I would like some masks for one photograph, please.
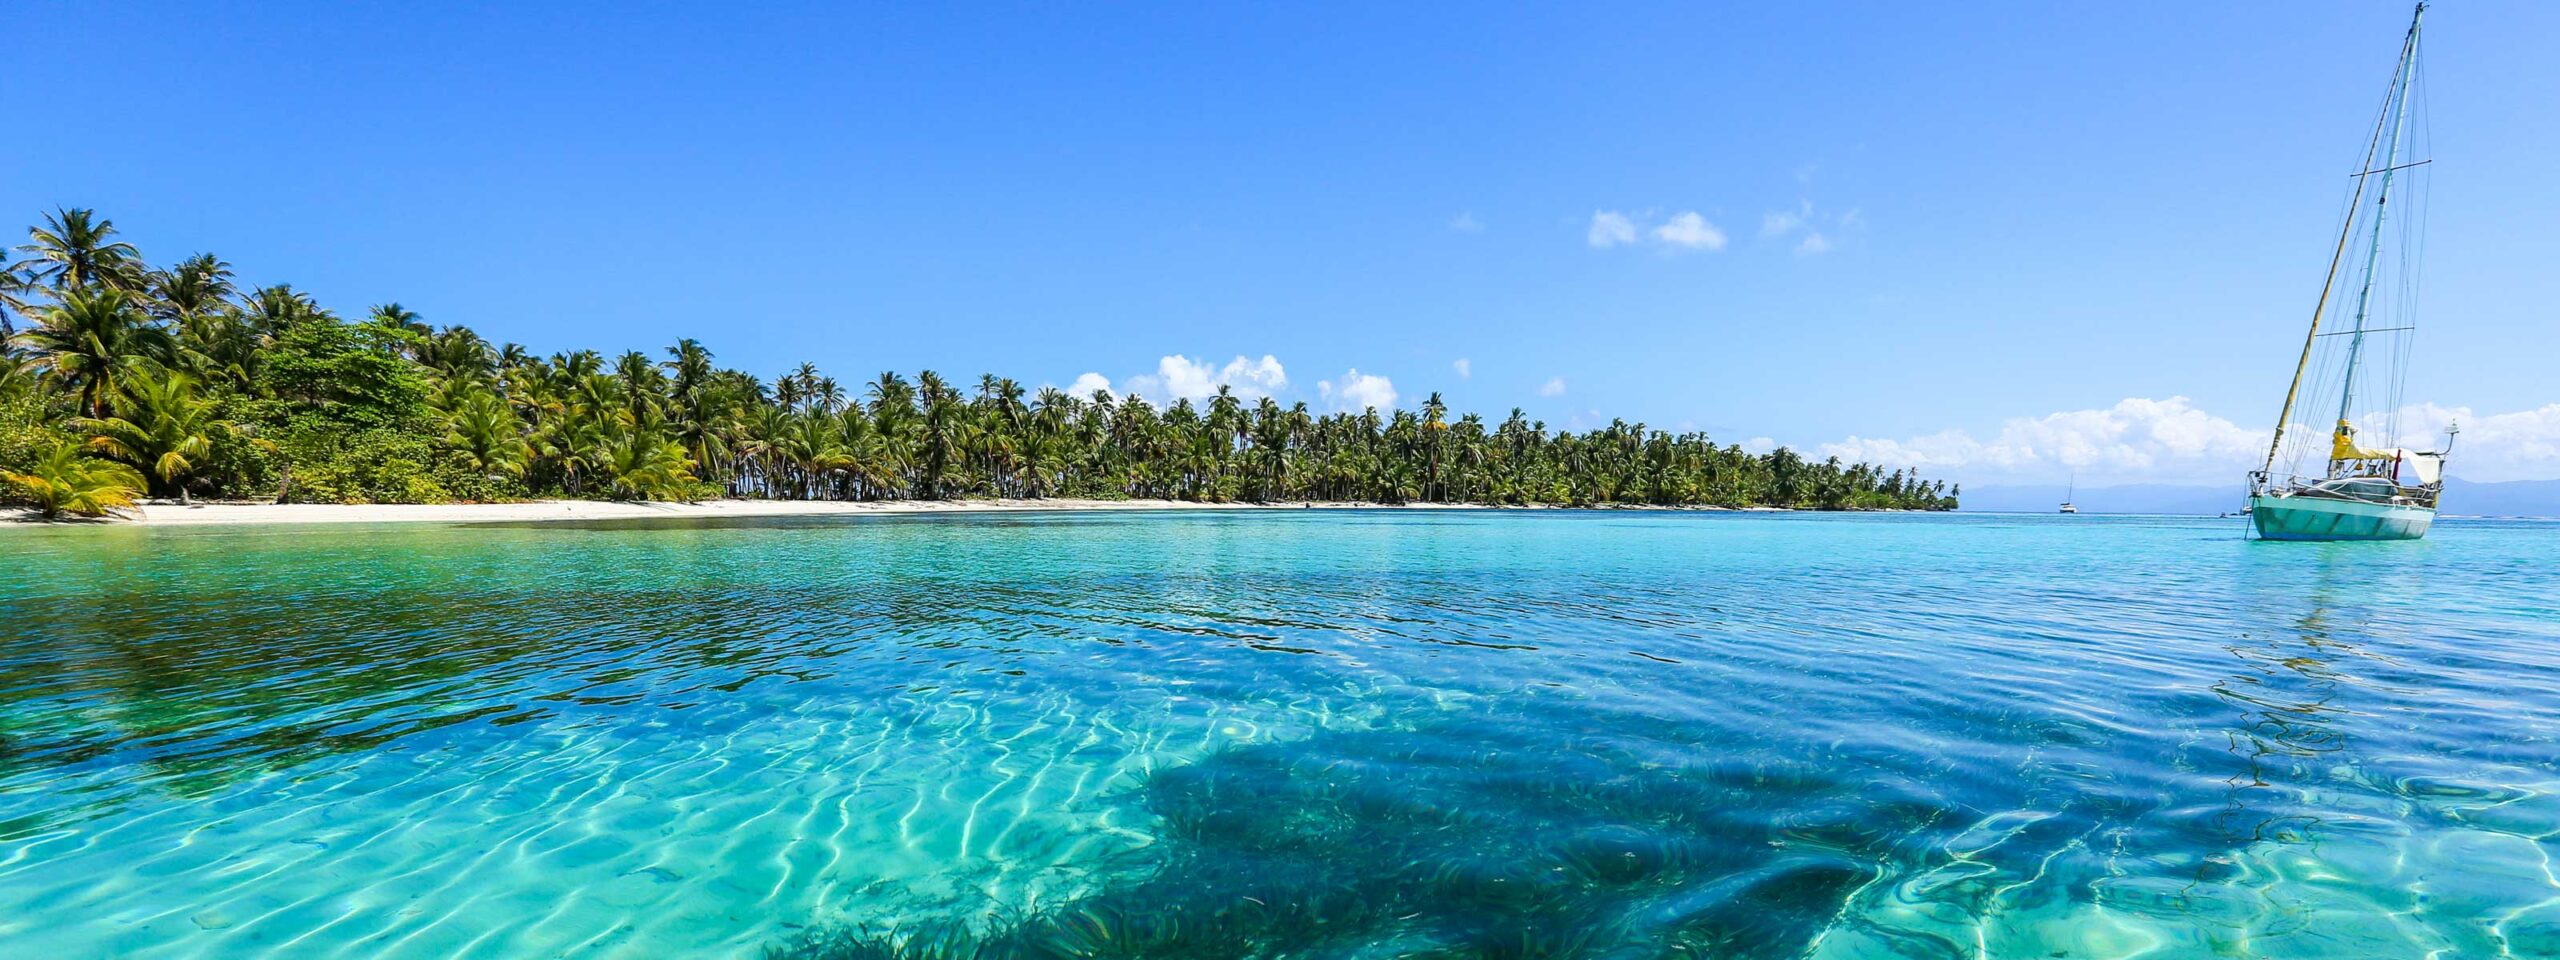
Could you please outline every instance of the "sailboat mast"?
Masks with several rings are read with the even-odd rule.
[[[2364,343],[2369,301],[2398,153],[2407,123],[2406,103],[2424,6],[2421,2],[2413,19],[2400,64],[2395,74],[2389,117],[2391,134],[2380,165],[2359,176],[2378,175],[2381,179],[2370,227],[2370,239],[2355,311],[2355,324],[2342,384],[2338,421],[2342,428],[2350,419],[2356,378]]]
[[[2296,369],[2275,425],[2274,436],[2260,475],[2268,476],[2281,449],[2282,440],[2318,335],[2318,329],[2346,250],[2352,238],[2367,178],[2365,172],[2375,169],[2373,163],[2392,117],[2386,116],[2377,123],[2348,208],[2349,214],[2344,223],[2313,312]],[[2395,70],[2390,102],[2397,104],[2401,91],[2400,78],[2412,56],[2417,38],[2418,19],[2424,14],[2425,2],[2421,0],[2400,56],[2400,67]]]

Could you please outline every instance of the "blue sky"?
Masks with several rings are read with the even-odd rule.
[[[2131,479],[2213,479],[2273,416],[2354,164],[2409,10],[2396,3],[2212,5],[2179,4],[1328,6],[845,8],[834,5],[207,6],[151,3],[21,8],[0,45],[0,83],[23,108],[0,146],[0,211],[24,221],[57,204],[98,207],[159,261],[211,249],[255,282],[289,281],[349,314],[386,299],[536,350],[649,348],[698,335],[727,363],[767,375],[806,359],[850,382],[891,369],[1069,384],[1085,373],[1166,393],[1200,360],[1213,381],[1238,357],[1237,382],[1322,406],[1388,385],[1409,406],[1430,391],[1495,418],[1514,404],[1558,426],[1626,419],[1912,462],[1976,482],[2037,481],[2074,469]],[[2464,1],[2430,12],[2428,75],[2434,167],[2422,339],[2407,397],[2465,413],[2468,477],[2560,476],[2560,188],[2548,174],[2560,148],[2560,5]]]

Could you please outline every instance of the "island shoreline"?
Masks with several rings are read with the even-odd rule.
[[[152,501],[109,518],[69,518],[54,522],[40,521],[32,511],[0,507],[0,527],[154,527],[283,524],[552,522],[645,519],[807,518],[944,514],[954,513],[1310,509],[1431,510],[1551,509],[1543,506],[1514,507],[1461,503],[1389,504],[1369,501],[1207,502],[1152,499],[1000,498],[990,499],[861,501],[724,499],[689,502],[649,501],[542,500],[498,503],[415,504],[286,504],[257,502],[201,501],[186,505],[171,501]]]

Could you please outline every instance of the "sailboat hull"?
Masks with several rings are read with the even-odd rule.
[[[2252,520],[2261,539],[2286,541],[2414,540],[2425,536],[2436,514],[2432,508],[2405,504],[2384,504],[2301,496],[2252,496],[2249,501]]]

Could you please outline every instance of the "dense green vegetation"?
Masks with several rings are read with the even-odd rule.
[[[294,502],[431,502],[535,497],[881,499],[982,496],[1679,505],[1950,509],[1956,500],[1945,484],[1867,465],[1808,461],[1786,448],[1763,454],[1621,422],[1584,433],[1552,432],[1515,410],[1501,424],[1450,414],[1436,393],[1418,409],[1326,414],[1227,394],[1160,407],[1134,396],[1074,396],[989,375],[966,390],[933,373],[884,373],[853,390],[807,363],[770,381],[715,366],[712,352],[691,338],[651,353],[534,355],[515,343],[496,347],[465,326],[434,327],[395,302],[350,322],[287,285],[247,288],[210,253],[157,269],[91,210],[63,209],[47,215],[0,277],[0,483],[17,502],[94,515],[136,484],[150,497],[272,498]]]

